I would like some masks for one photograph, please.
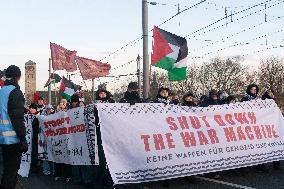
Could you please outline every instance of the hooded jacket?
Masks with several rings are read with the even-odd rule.
[[[274,90],[270,89],[270,90],[267,90],[262,96],[262,100],[271,99],[275,100],[275,98],[270,97],[268,93],[270,91],[274,94]]]
[[[244,96],[241,100],[241,102],[248,101],[255,99],[256,99],[257,96],[259,92],[259,87],[255,84],[250,84],[247,88],[246,92]],[[251,94],[250,90],[254,87],[256,87],[256,93],[255,95]]]
[[[226,104],[230,104],[232,101],[236,101],[236,97],[232,95],[229,95],[225,100]]]
[[[198,106],[201,107],[207,107],[208,105],[208,99],[209,101],[208,96],[204,95],[202,95],[199,100],[199,102]]]
[[[115,101],[111,98],[112,96],[110,92],[106,90],[102,89],[101,89],[97,91],[96,94],[96,103],[115,103]],[[105,92],[106,93],[106,97],[104,98],[102,98],[98,95],[102,92]]]
[[[220,97],[217,91],[216,90],[212,90],[209,92],[209,96],[208,105],[221,105],[220,98]],[[218,98],[216,101],[215,99],[214,101],[213,96],[217,96]]]
[[[136,91],[131,92],[127,91],[126,91],[124,95],[124,98],[123,98],[118,102],[123,103],[128,103],[133,104],[138,103],[142,103],[142,101],[140,97],[138,92]]]
[[[193,94],[191,93],[187,93],[185,96],[184,94],[182,106],[194,107],[198,105],[192,101],[186,101],[185,99],[190,96],[194,97],[193,96]]]

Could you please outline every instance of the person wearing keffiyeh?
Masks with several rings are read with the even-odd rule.
[[[170,104],[172,104],[172,102],[170,98],[169,99],[169,95],[170,89],[169,88],[161,87],[158,91],[158,93],[156,97],[156,101],[155,99],[154,103],[164,103],[165,105]]]
[[[241,100],[241,102],[249,101],[257,99],[257,98],[259,91],[259,87],[255,84],[250,84],[247,88],[246,92],[244,96]],[[267,173],[268,171],[268,170],[265,164],[260,164],[252,167],[254,168],[256,172],[261,173]],[[244,169],[246,168],[241,168],[242,171],[246,171]]]
[[[246,92],[244,96],[241,100],[241,102],[248,101],[250,101],[256,99],[259,92],[259,87],[255,84],[250,84],[247,88]]]

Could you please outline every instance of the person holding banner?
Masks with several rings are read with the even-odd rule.
[[[89,165],[72,165],[72,169],[73,183],[79,185],[83,184],[87,186],[92,186],[93,178],[93,167]],[[75,93],[71,97],[71,109],[80,107],[80,99],[79,95]]]
[[[172,104],[172,102],[170,98],[169,99],[169,95],[170,89],[165,87],[161,87],[158,91],[158,93],[156,97],[156,101],[155,99],[154,103],[164,103],[165,105],[170,104]]]
[[[183,100],[182,106],[195,107],[197,106],[195,102],[193,100],[193,93],[189,92],[188,93],[184,95]]]
[[[98,111],[96,108],[94,112],[95,120],[95,124],[97,127],[96,131],[97,135],[98,146],[99,164],[99,165],[95,167],[96,174],[95,175],[95,181],[96,187],[101,188],[109,187],[110,188],[112,187],[113,183],[107,164],[105,156],[103,149],[101,136],[99,120]],[[115,103],[115,102],[111,97],[110,92],[106,90],[98,90],[96,94],[96,103]]]
[[[31,162],[31,172],[35,173],[39,172],[39,168],[38,163],[39,163],[38,158],[38,137],[39,129],[38,120],[39,119],[35,118],[32,123],[32,142]],[[36,115],[38,114],[37,109],[37,105],[35,103],[31,103],[31,105],[29,107],[29,114]]]
[[[96,103],[115,103],[115,102],[111,97],[111,93],[108,91],[104,89],[101,89],[97,91],[96,94]]]
[[[262,100],[271,99],[275,101],[275,99],[274,90],[272,89],[268,89],[262,96]],[[276,170],[281,170],[280,161],[275,161],[277,162],[273,162],[273,168]]]
[[[250,86],[249,84],[246,90],[246,92],[244,96],[241,100],[241,102],[249,101],[254,100],[256,100],[258,96],[259,90],[259,89],[258,85],[254,84],[250,84]],[[255,168],[256,172],[261,173],[267,173],[268,171],[268,170],[265,164],[258,164],[260,165],[256,165],[252,167]],[[245,167],[240,169],[244,172]]]
[[[124,97],[118,102],[123,103],[128,103],[133,104],[138,103],[142,103],[142,99],[140,97],[139,92],[139,88],[137,82],[130,82],[128,86],[128,88],[124,95]]]
[[[39,97],[37,104],[37,110],[40,115],[42,115],[45,109],[45,105],[44,98],[43,97]]]
[[[24,123],[24,109],[25,100],[22,92],[18,84],[21,77],[21,72],[18,66],[12,65],[7,68],[6,73],[6,79],[3,87],[0,91],[0,144],[2,148],[3,164],[4,168],[1,181],[1,189],[13,189],[16,187],[17,179],[17,173],[20,167],[22,153],[28,151],[28,145],[25,137],[26,135],[26,131]]]
[[[246,92],[244,96],[241,100],[241,102],[248,101],[256,99],[259,92],[259,87],[255,84],[250,84],[247,88]]]
[[[218,92],[217,91],[213,89],[213,91],[212,89],[209,93],[209,97],[208,104],[209,106],[216,105],[221,105],[220,97]]]

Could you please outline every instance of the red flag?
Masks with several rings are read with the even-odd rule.
[[[68,72],[72,72],[77,70],[77,67],[75,61],[76,51],[71,51],[64,48],[54,43],[50,43],[51,54],[52,62],[52,66],[54,71],[57,70],[65,70]]]
[[[40,96],[39,96],[38,92],[35,92],[34,95],[34,103],[36,103],[37,104]]]
[[[82,76],[84,80],[92,79],[100,77],[103,77],[109,74],[111,67],[109,64],[103,63],[98,61],[85,58],[76,56],[76,62],[78,66]]]

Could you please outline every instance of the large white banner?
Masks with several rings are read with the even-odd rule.
[[[228,105],[216,106],[201,108],[191,108],[172,105],[156,104],[137,104],[133,105],[125,104],[98,104],[104,150],[111,174],[113,180],[115,184],[146,182],[200,174],[254,165],[284,159],[284,124],[282,114],[273,100],[258,101],[253,101]]]
[[[81,107],[72,109],[65,112],[63,111],[47,116],[42,115],[38,117],[40,124],[41,131],[40,132],[39,151],[39,155],[41,159],[45,159],[54,162],[58,163],[62,163],[74,165],[89,165],[98,164],[97,144],[96,135],[96,128],[94,122],[94,105],[91,105],[85,108]]]
[[[28,177],[30,169],[31,161],[32,142],[32,135],[33,137],[32,123],[35,117],[35,115],[30,114],[26,114],[24,117],[25,121],[26,133],[26,138],[28,145],[28,150],[27,152],[22,154],[22,156],[20,168],[17,173],[23,177]]]

